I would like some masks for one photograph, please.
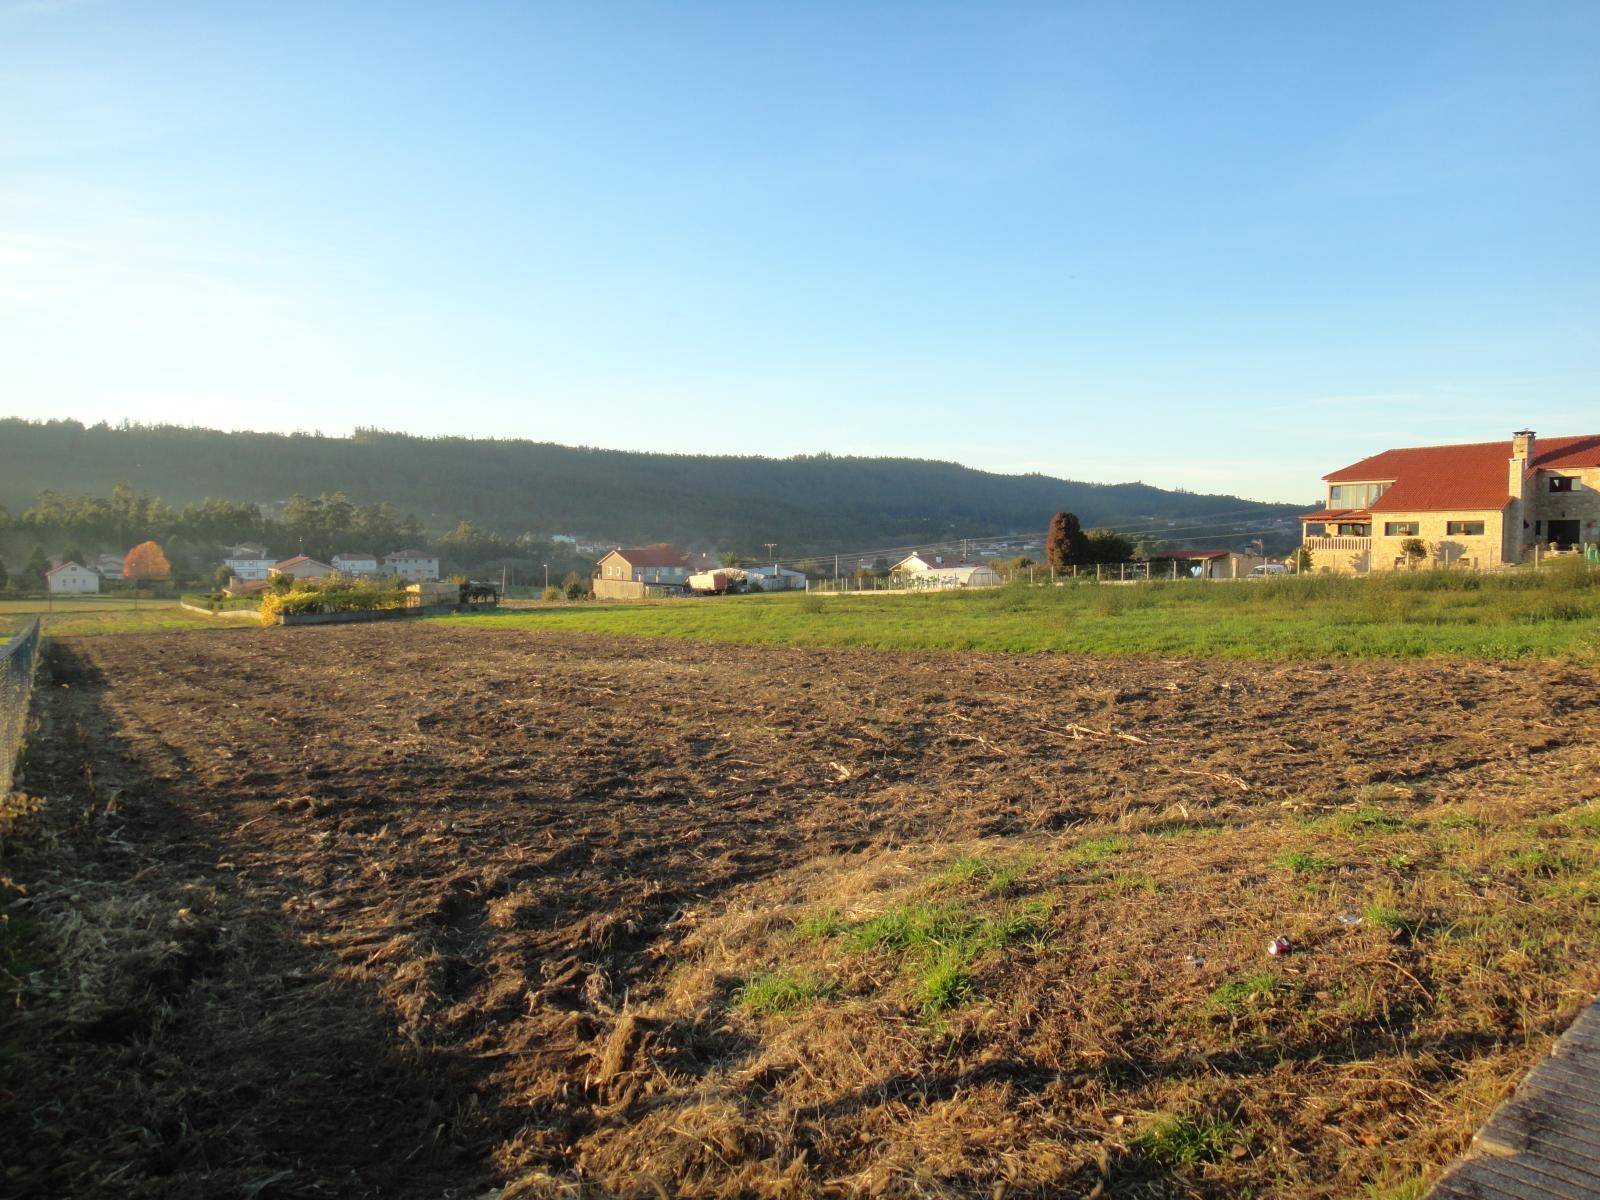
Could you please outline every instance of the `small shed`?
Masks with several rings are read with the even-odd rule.
[[[1150,556],[1151,578],[1160,578],[1167,574],[1205,579],[1240,579],[1248,576],[1254,567],[1265,561],[1260,555],[1246,551],[1223,549],[1161,551]]]

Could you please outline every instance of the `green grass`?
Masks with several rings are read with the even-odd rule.
[[[1296,874],[1314,874],[1326,871],[1338,865],[1336,860],[1329,857],[1306,851],[1295,851],[1282,854],[1272,862],[1274,866],[1291,871]]]
[[[52,606],[44,601],[0,601],[0,639],[19,630],[36,615],[40,617],[42,632],[57,637],[94,635],[167,632],[223,628],[260,627],[255,613],[229,613],[213,617],[190,612],[182,608],[176,600],[142,600],[138,602],[117,598],[97,600],[62,600]]]
[[[943,885],[956,885],[977,882],[983,883],[990,891],[998,893],[1006,891],[1027,868],[1027,863],[1021,861],[1008,864],[1000,864],[975,856],[963,856],[951,864],[939,879]]]
[[[801,1010],[832,994],[833,987],[825,981],[815,976],[794,976],[779,972],[769,972],[754,977],[739,988],[734,998],[738,1007],[759,1015],[777,1015]]]
[[[1206,1008],[1213,1013],[1234,1014],[1243,1010],[1259,998],[1270,996],[1282,986],[1282,981],[1272,972],[1258,972],[1243,978],[1228,981],[1215,988],[1207,999]]]
[[[621,604],[600,603],[433,618],[446,624],[661,637],[718,642],[945,650],[1046,651],[1283,659],[1357,657],[1388,658],[1447,657],[1482,659],[1559,658],[1600,663],[1600,570],[1574,568],[1481,575],[1436,571],[1367,578],[1320,576],[1230,583],[1164,582],[1129,585],[1010,586],[998,589],[916,595],[766,595]]]
[[[1399,832],[1410,828],[1410,822],[1373,805],[1365,805],[1355,810],[1338,813],[1327,822],[1333,831],[1348,836],[1361,836],[1373,834]]]
[[[930,1017],[974,999],[973,965],[983,954],[1041,936],[1049,908],[1037,903],[1008,908],[995,914],[980,913],[958,902],[901,904],[880,915],[839,928],[837,933],[846,952],[898,956],[913,975],[915,993],[922,1014]]]
[[[819,940],[835,936],[845,928],[844,922],[836,910],[829,909],[824,912],[802,919],[795,924],[794,932],[798,937],[808,940]]]
[[[1083,840],[1063,853],[1063,860],[1069,864],[1081,864],[1086,865],[1099,863],[1122,853],[1126,847],[1126,840],[1117,836],[1100,836]]]
[[[1198,1163],[1221,1161],[1235,1146],[1243,1143],[1242,1132],[1236,1120],[1226,1116],[1161,1114],[1135,1136],[1133,1145],[1142,1157],[1162,1168],[1170,1169],[1190,1166]]]

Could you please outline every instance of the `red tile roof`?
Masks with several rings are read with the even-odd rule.
[[[1333,522],[1340,521],[1349,522],[1370,520],[1372,514],[1367,510],[1345,509],[1322,509],[1315,512],[1302,515],[1299,519],[1303,522]]]
[[[681,551],[669,545],[656,545],[627,549],[619,548],[609,552],[598,561],[602,562],[614,554],[619,556],[631,566],[638,567],[679,567],[688,566],[685,557]]]
[[[1394,481],[1370,509],[1377,513],[1448,510],[1501,510],[1509,500],[1509,462],[1513,444],[1509,441],[1392,449],[1323,476],[1328,483]],[[1600,467],[1600,434],[1536,439],[1531,469]]]

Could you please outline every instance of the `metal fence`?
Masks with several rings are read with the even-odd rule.
[[[39,622],[37,619],[0,646],[0,798],[11,790],[14,767],[20,753],[26,727],[32,681],[40,640]]]

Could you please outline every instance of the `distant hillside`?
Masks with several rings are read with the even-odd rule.
[[[366,429],[349,438],[210,430],[172,426],[84,426],[77,422],[0,419],[0,502],[15,512],[29,505],[41,490],[105,495],[121,480],[175,505],[221,497],[272,504],[298,493],[346,492],[355,502],[389,501],[438,531],[465,519],[502,533],[568,533],[616,542],[665,540],[748,549],[775,540],[789,554],[1043,529],[1052,511],[1072,510],[1088,525],[1228,513],[1244,520],[1290,515],[1297,507],[1165,490],[1140,484],[1094,485],[1038,475],[999,475],[944,462],[898,458],[698,456],[604,450],[516,440],[419,437]]]

